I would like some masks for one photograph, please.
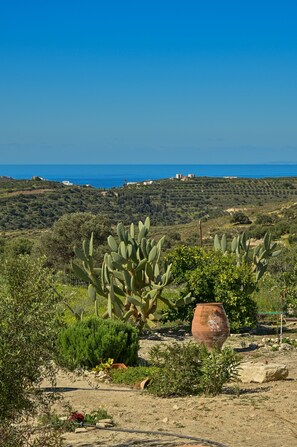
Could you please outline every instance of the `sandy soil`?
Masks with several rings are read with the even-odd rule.
[[[89,412],[102,406],[111,414],[118,429],[160,431],[160,435],[150,434],[141,434],[102,430],[94,430],[87,433],[65,433],[65,446],[79,447],[114,446],[120,447],[136,445],[141,446],[183,446],[192,444],[193,440],[178,439],[173,436],[166,436],[161,433],[168,432],[211,440],[229,447],[297,447],[297,350],[271,352],[262,347],[252,350],[248,349],[249,343],[261,343],[263,336],[231,336],[226,343],[242,352],[245,360],[256,360],[260,362],[275,362],[285,364],[289,367],[289,376],[287,380],[258,384],[239,384],[240,394],[238,395],[232,385],[226,387],[223,394],[217,397],[193,397],[164,399],[154,397],[138,390],[126,387],[119,387],[97,382],[93,379],[73,374],[59,373],[58,384],[64,399],[64,404],[67,400],[76,411]],[[140,357],[146,358],[150,347],[161,342],[170,343],[174,339],[168,336],[158,335],[156,340],[141,340]],[[177,338],[181,341],[191,340],[191,336],[181,336]],[[297,325],[290,335],[297,339]],[[195,445],[216,445],[212,443],[196,442]],[[56,409],[62,413],[61,402]]]

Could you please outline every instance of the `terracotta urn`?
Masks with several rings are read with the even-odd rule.
[[[209,351],[215,348],[221,349],[223,344],[230,334],[229,322],[222,303],[201,303],[196,306],[192,323],[192,335],[199,344],[204,343],[206,347]]]

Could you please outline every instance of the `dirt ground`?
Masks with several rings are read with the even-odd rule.
[[[241,352],[244,360],[253,360],[266,363],[277,363],[286,364],[289,369],[289,376],[286,380],[257,384],[230,384],[219,397],[194,397],[164,399],[151,396],[140,390],[97,382],[92,377],[59,372],[57,385],[63,396],[64,403],[68,401],[74,410],[85,413],[104,407],[113,418],[116,429],[122,429],[159,432],[159,434],[149,434],[98,429],[83,433],[65,433],[65,447],[87,447],[108,446],[113,447],[136,446],[169,446],[202,445],[236,447],[297,447],[297,349],[285,351],[271,351],[263,346],[263,335],[230,336],[224,346],[231,346]],[[181,333],[179,337],[159,333],[154,339],[141,339],[140,358],[147,358],[148,350],[157,343],[170,343],[174,340],[186,341],[192,339],[189,335]],[[208,443],[191,439],[184,439],[165,435],[165,432],[213,441]],[[297,326],[294,322],[286,335],[297,339]],[[58,403],[56,411],[63,413],[62,403]]]

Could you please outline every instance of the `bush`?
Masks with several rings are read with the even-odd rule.
[[[236,211],[232,216],[230,222],[234,224],[243,224],[241,225],[247,224],[251,224],[251,222],[248,216],[241,211]]]
[[[234,379],[237,375],[237,369],[239,362],[237,355],[230,349],[226,349],[221,352],[215,351],[208,353],[204,345],[199,345],[192,342],[185,344],[174,343],[163,348],[159,346],[155,347],[151,350],[151,362],[156,368],[153,374],[153,379],[148,388],[149,392],[161,397],[182,396],[200,394],[217,395],[222,391],[224,384]]]
[[[51,281],[52,277],[42,266],[42,260],[34,261],[27,256],[21,256],[5,264],[4,282],[1,286],[0,310],[1,314],[0,335],[0,405],[1,409],[0,420],[13,418],[24,410],[33,411],[36,403],[34,398],[36,386],[40,383],[45,374],[52,374],[51,360],[54,356],[53,348],[58,331],[58,324],[56,316],[56,299],[53,295]]]
[[[184,282],[184,295],[190,294],[195,298],[194,302],[185,307],[180,307],[176,310],[169,310],[162,321],[177,319],[187,321],[191,321],[193,317],[193,311],[197,303],[218,302],[222,302],[229,319],[231,329],[236,331],[243,327],[251,327],[255,325],[257,313],[257,306],[251,296],[256,288],[256,283],[249,264],[236,265],[236,258],[232,254],[228,255],[213,251],[206,251],[198,247],[187,247],[183,246],[175,249],[168,257],[169,261],[172,262],[172,272],[176,282],[180,283]]]
[[[38,446],[56,446],[60,445],[59,437],[46,430],[36,434],[32,428],[32,419],[37,413],[47,411],[53,397],[52,393],[41,393],[39,385],[44,378],[50,379],[51,384],[54,385],[54,370],[52,360],[54,356],[54,348],[59,326],[57,318],[57,305],[56,298],[53,293],[51,273],[42,267],[43,260],[34,261],[28,256],[20,256],[5,263],[1,280],[0,314],[1,312],[0,335],[0,405],[1,409],[0,418],[0,445],[5,447]]]
[[[137,366],[135,367],[130,367],[126,369],[111,369],[108,373],[111,377],[113,383],[119,384],[132,385],[142,381],[147,378],[151,378],[156,370],[156,368],[145,366]]]
[[[139,346],[137,330],[130,324],[114,320],[105,320],[94,317],[92,318],[80,321],[62,331],[59,337],[58,343],[60,354],[60,363],[65,366],[71,369],[78,367],[83,367],[92,368],[99,364],[108,360],[108,358],[113,358],[114,362],[122,362],[128,365],[133,365],[137,363]]]

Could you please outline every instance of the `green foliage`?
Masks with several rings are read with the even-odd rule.
[[[0,181],[0,230],[13,230],[51,227],[63,214],[81,212],[106,215],[114,225],[121,220],[126,224],[139,221],[145,215],[150,215],[154,223],[169,225],[184,223],[200,219],[204,216],[215,217],[226,215],[225,210],[230,207],[263,203],[281,203],[285,201],[296,201],[297,191],[297,180],[292,178],[291,185],[281,179],[239,179],[208,178],[199,176],[186,182],[166,179],[153,182],[149,187],[142,184],[110,189],[105,191],[95,188],[88,188],[76,186],[66,187],[57,182],[6,180]]]
[[[93,368],[102,362],[106,362],[109,358],[113,358],[115,362],[122,362],[128,365],[132,365],[136,363],[138,358],[137,354],[139,347],[137,330],[130,324],[114,320],[105,320],[94,317],[93,318],[82,320],[67,328],[60,333],[58,342],[60,354],[59,358],[60,363],[71,369],[79,367]]]
[[[6,258],[9,257],[13,257],[11,258],[21,255],[30,255],[33,247],[34,243],[33,241],[27,238],[21,237],[17,237],[6,241],[4,250],[4,254]]]
[[[245,231],[233,238],[230,248],[227,244],[227,238],[225,234],[223,235],[221,241],[217,234],[215,235],[214,242],[214,249],[217,251],[221,251],[225,256],[229,253],[234,253],[236,256],[237,264],[240,265],[247,263],[251,265],[252,270],[255,275],[256,281],[259,281],[266,271],[268,266],[268,260],[272,257],[278,256],[281,252],[281,250],[277,250],[277,243],[272,241],[271,233],[265,233],[262,243],[257,245],[251,251],[251,241],[247,237]]]
[[[235,211],[232,216],[230,220],[230,222],[234,224],[238,224],[242,225],[251,224],[251,222],[248,216],[241,211]]]
[[[152,378],[154,373],[156,372],[157,368],[153,367],[139,366],[134,367],[130,367],[126,369],[111,369],[109,372],[113,383],[119,384],[134,385],[142,381],[147,378]]]
[[[42,267],[42,260],[34,261],[27,256],[21,256],[5,263],[4,284],[1,288],[0,310],[1,314],[0,333],[0,405],[1,409],[0,421],[16,418],[23,410],[33,411],[35,407],[36,388],[41,381],[43,377],[52,373],[51,362],[54,356],[54,346],[58,328],[58,324],[56,312],[57,302],[52,290],[50,273]]]
[[[108,358],[107,361],[103,362],[98,365],[95,366],[97,367],[92,368],[92,371],[96,372],[105,371],[109,371],[111,369],[114,362],[114,359],[112,358]]]
[[[236,379],[238,375],[239,357],[235,354],[233,350],[229,348],[226,348],[221,351],[213,350],[209,353],[204,352],[201,368],[201,380],[200,384],[204,394],[214,396],[222,392],[224,384]]]
[[[256,324],[257,307],[251,296],[256,288],[256,283],[249,265],[245,264],[237,265],[236,259],[234,255],[226,255],[219,251],[206,251],[198,247],[189,247],[184,246],[175,248],[171,253],[168,258],[172,263],[172,268],[173,276],[177,278],[177,282],[185,282],[184,295],[194,297],[195,301],[187,306],[187,308],[181,308],[176,312],[171,311],[170,318],[177,318],[192,321],[193,311],[196,304],[207,302],[222,302],[229,319],[231,330],[236,331],[243,327],[251,327]]]
[[[111,318],[115,317],[124,321],[131,320],[140,330],[144,327],[154,325],[158,318],[157,310],[158,300],[169,306],[175,306],[162,295],[163,290],[171,281],[171,265],[167,266],[166,271],[162,274],[160,260],[164,237],[157,242],[153,239],[147,238],[150,227],[150,221],[148,216],[144,223],[139,221],[137,235],[133,222],[128,231],[120,222],[117,227],[118,240],[109,235],[108,244],[111,252],[105,254],[103,263],[101,268],[94,268],[93,251],[93,237],[88,244],[84,241],[82,249],[75,248],[75,253],[82,263],[83,268],[73,262],[73,271],[80,279],[90,283],[89,288],[89,294],[95,305],[95,314],[98,315],[98,296],[107,300],[107,313],[103,316]],[[187,301],[187,297],[177,302],[178,306],[183,304]]]
[[[260,225],[271,225],[277,221],[277,216],[270,214],[258,214],[256,219],[255,224]]]
[[[161,397],[183,396],[203,393],[213,395],[219,394],[222,390],[224,385],[236,377],[239,360],[235,353],[230,349],[226,349],[221,352],[214,351],[209,354],[203,345],[190,342],[186,344],[174,343],[163,348],[159,346],[155,347],[151,350],[151,362],[157,368],[153,375],[153,379],[148,388],[149,392]]]
[[[56,269],[60,268],[61,269],[65,268],[74,257],[74,246],[81,246],[83,239],[89,239],[92,233],[94,242],[98,245],[106,244],[106,239],[110,231],[110,224],[108,220],[101,215],[96,215],[89,213],[79,213],[64,214],[60,219],[56,221],[51,229],[42,235],[41,240],[41,251],[46,255],[48,263]],[[94,255],[96,259],[100,259],[100,252],[98,251]]]
[[[47,412],[54,396],[49,394],[42,393],[39,387],[43,379],[48,379],[53,386],[55,382],[55,373],[52,361],[55,356],[54,348],[59,326],[57,315],[57,301],[51,285],[52,276],[49,271],[43,268],[43,260],[33,260],[28,256],[19,256],[14,259],[10,258],[2,267],[0,310],[1,315],[0,330],[0,433],[0,445],[7,447],[36,447],[47,446],[57,447],[63,444],[58,434],[53,434],[51,430],[47,428],[36,432],[32,426],[32,418],[40,412]]]
[[[55,413],[49,413],[44,415],[40,420],[41,424],[46,426],[50,426],[54,430],[58,430],[64,432],[73,432],[78,427],[88,424],[95,425],[99,421],[103,419],[112,418],[104,408],[100,408],[89,413],[83,414],[76,411],[71,411],[68,415],[62,417]]]

